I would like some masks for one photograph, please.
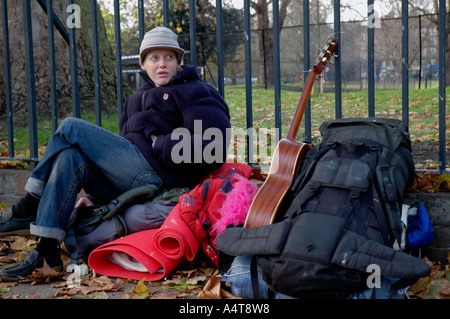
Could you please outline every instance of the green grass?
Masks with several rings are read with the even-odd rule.
[[[418,141],[436,141],[438,133],[439,112],[438,89],[433,87],[432,89],[410,90],[409,95],[409,105],[410,131],[412,139]],[[335,93],[324,93],[311,95],[311,115],[313,140],[318,139],[320,134],[318,130],[321,123],[335,117]],[[254,127],[274,127],[274,102],[273,91],[258,89],[252,93]],[[402,119],[402,90],[377,90],[375,94],[375,116],[380,117],[389,117]],[[342,93],[342,117],[368,117],[368,93],[363,91]],[[245,94],[245,89],[226,87],[226,99],[230,107],[232,118],[232,124],[239,127],[245,127],[246,123]],[[291,123],[300,98],[301,92],[281,91],[282,135],[286,135]],[[299,136],[304,133],[302,120],[299,130]],[[447,119],[450,113],[447,109]]]
[[[15,141],[14,148],[17,157],[27,157],[27,153],[29,150],[29,132],[27,127],[16,125],[14,127],[14,137]],[[50,139],[53,133],[52,124],[50,120],[38,120],[37,126],[38,146],[45,146]],[[118,133],[118,114],[110,114],[102,113],[102,127],[103,127],[115,133]],[[95,124],[96,122],[96,117],[94,112],[82,113],[82,119]],[[7,134],[6,129],[0,132],[0,142],[5,140],[4,146],[6,146]],[[64,119],[62,118],[58,120],[59,124]],[[0,143],[0,155],[2,150]]]
[[[411,137],[413,141],[429,141],[434,142],[438,140],[439,118],[438,88],[409,90],[409,112]],[[253,128],[275,128],[274,101],[274,90],[253,89],[252,96],[252,106]],[[335,117],[335,109],[334,93],[326,93],[320,94],[316,93],[311,96],[311,115],[313,144],[320,141],[319,127],[321,123]],[[401,90],[376,90],[375,95],[376,117],[383,117],[402,118],[402,95]],[[246,129],[246,93],[244,88],[240,87],[227,86],[225,90],[225,98],[230,108],[232,127]],[[368,95],[366,91],[358,91],[356,92],[342,92],[342,117],[368,117]],[[282,90],[281,97],[282,137],[285,137],[289,128],[300,98],[301,92]],[[16,156],[20,157],[24,156],[29,148],[28,127],[20,127],[16,126],[14,131]],[[38,121],[38,146],[45,146],[52,134],[52,126],[49,120]],[[102,116],[102,127],[118,134],[118,114],[103,114]],[[95,112],[82,113],[82,118],[95,124]],[[297,137],[300,141],[304,135],[304,121],[301,122]],[[0,141],[7,139],[6,130],[1,130],[0,135]],[[447,123],[450,114],[447,108]],[[449,97],[448,88],[445,96]],[[0,143],[0,154],[2,149]]]

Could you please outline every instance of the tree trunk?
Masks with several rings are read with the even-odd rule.
[[[12,95],[14,118],[17,123],[26,124],[27,115],[27,91],[25,67],[23,17],[21,1],[14,1],[14,5],[8,1],[8,19],[11,71]],[[36,94],[37,117],[47,117],[51,114],[50,95],[50,79],[48,29],[47,16],[36,0],[31,2],[32,30]],[[94,89],[92,45],[92,29],[90,5],[90,0],[80,0],[75,2],[81,7],[81,27],[76,29],[80,99],[83,108],[94,106]],[[103,108],[108,109],[116,104],[115,57],[111,45],[107,39],[102,16],[98,8],[98,23],[100,70]],[[69,47],[57,29],[54,27],[57,98],[59,114],[59,118],[66,117],[71,110],[71,87]],[[53,0],[53,10],[67,29],[66,19],[72,12],[67,12],[67,2],[63,0]],[[5,92],[4,77],[0,78],[0,115],[5,114]],[[0,69],[4,70],[3,47],[3,37],[0,37]],[[0,23],[0,33],[3,27]]]
[[[446,55],[445,62],[445,81],[446,86],[450,85],[450,60],[449,56],[450,52],[450,29],[449,25],[450,21],[450,14],[447,13],[450,9],[450,0],[447,0],[446,7],[446,13],[447,11],[446,18],[447,22],[446,33],[446,40],[445,57]],[[439,21],[438,23],[439,18],[438,15],[439,11],[439,7],[438,0],[434,0],[433,3],[433,7],[436,13],[436,19],[433,21],[436,25],[437,34],[439,31]]]
[[[258,0],[255,2],[251,2],[252,6],[256,13],[258,30],[258,50],[261,62],[259,68],[258,82],[268,87],[273,86],[274,82],[273,43],[273,31],[270,25],[269,19],[268,0]],[[292,0],[283,0],[279,9],[279,22],[280,30],[284,23],[287,12],[287,8],[291,1]]]

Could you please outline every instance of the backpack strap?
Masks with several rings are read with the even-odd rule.
[[[253,299],[261,299],[259,282],[258,281],[258,276],[257,261],[257,257],[255,254],[252,258],[250,265],[251,278],[253,297]]]
[[[137,198],[144,199],[150,199],[154,197],[156,193],[156,186],[152,185],[146,185],[134,188],[133,188],[123,193],[118,197],[110,202],[109,204],[105,205],[100,208],[99,213],[102,217],[103,220],[108,220],[112,218],[120,209],[133,200]]]
[[[388,245],[392,245],[394,238],[400,245],[401,241],[401,229],[398,229],[398,225],[402,225],[400,220],[401,216],[400,207],[395,186],[392,181],[390,173],[390,169],[389,165],[394,157],[394,152],[390,151],[385,152],[385,156],[383,156],[383,146],[378,146],[377,159],[380,164],[377,169],[376,177],[378,181],[378,185],[374,184],[374,193],[376,193],[378,202],[374,202],[379,205],[383,204],[385,206],[387,213],[386,217],[390,226],[389,228],[387,224],[380,224],[383,228],[388,229],[393,239],[385,242]],[[381,186],[384,190],[381,194],[385,196],[382,198],[379,192]],[[379,217],[379,222],[384,221],[384,218]],[[384,200],[381,203],[380,200]]]
[[[111,219],[126,205],[138,198],[144,200],[153,198],[156,193],[156,186],[152,185],[146,185],[134,188],[133,188],[123,193],[108,204],[100,207],[98,206],[81,206],[77,207],[73,210],[70,218],[65,228],[67,232],[76,222],[80,218],[89,217],[88,225],[90,226],[83,232],[87,233],[93,230],[102,221]]]
[[[387,197],[387,202],[391,203],[392,202],[396,202],[398,199],[396,194],[396,190],[391,180],[390,174],[389,171],[389,164],[387,163],[390,163],[393,157],[394,152],[387,152],[386,157],[386,158],[382,156],[377,157],[381,164],[380,168],[380,172],[382,177],[382,182],[384,186],[386,195]]]
[[[372,191],[374,199],[374,209],[376,218],[378,223],[380,227],[380,231],[383,237],[384,242],[387,246],[390,243],[388,231],[390,228],[387,222],[385,217],[385,213],[381,205],[380,199],[377,190],[373,186]]]

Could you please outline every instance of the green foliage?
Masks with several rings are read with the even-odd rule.
[[[196,0],[196,25],[198,56],[199,65],[203,65],[203,61],[206,63],[211,59],[216,57],[216,9],[211,1],[203,0]],[[139,22],[137,1],[120,1],[121,34],[122,42],[122,55],[133,55],[139,53]],[[224,43],[224,54],[227,60],[231,60],[242,39],[229,32],[243,30],[243,17],[242,10],[236,9],[228,3],[223,3]],[[189,20],[190,16],[189,7],[189,1],[185,0],[169,0],[169,27],[179,35],[180,46],[187,50],[191,50],[190,46],[189,29]],[[144,20],[145,30],[147,31],[157,26],[162,26],[164,22],[163,11],[163,1],[158,1],[144,0]],[[114,33],[114,12],[112,8],[106,5],[111,1],[104,0],[99,2],[104,19],[108,37],[111,42],[115,42]],[[186,63],[190,63],[189,56],[187,56]]]

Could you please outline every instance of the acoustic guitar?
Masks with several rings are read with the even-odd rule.
[[[295,138],[305,110],[316,76],[320,74],[335,50],[337,45],[336,39],[332,38],[328,38],[327,42],[314,64],[308,75],[291,125],[286,139],[281,139],[276,146],[267,177],[265,181],[256,194],[249,209],[245,222],[244,227],[248,228],[262,226],[272,224],[283,209],[286,195],[292,183],[297,175],[304,156],[312,146],[311,144],[297,142]]]

